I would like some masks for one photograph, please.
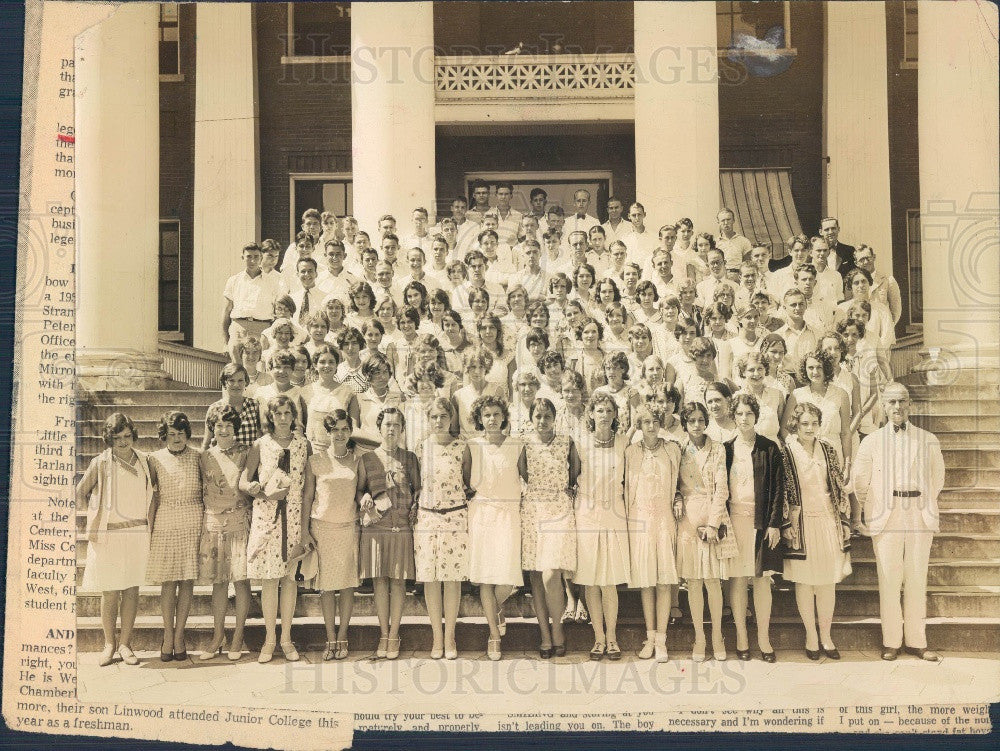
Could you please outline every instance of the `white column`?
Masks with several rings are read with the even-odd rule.
[[[409,232],[411,210],[418,206],[426,207],[433,217],[435,210],[435,149],[433,21],[433,2],[383,3],[352,3],[351,29],[353,65],[352,102],[352,140],[353,208],[361,228],[371,233],[375,246],[378,216],[388,212],[396,217],[399,231]]]
[[[720,202],[719,169],[719,109],[716,6],[715,2],[634,2],[634,39],[636,64],[635,113],[636,199],[646,207],[647,226],[655,232],[663,224],[688,215],[700,229],[715,228]]]
[[[925,346],[942,348],[963,365],[996,365],[1000,328],[1000,165],[998,158],[998,79],[997,8],[994,4],[962,0],[955,2],[920,2],[919,7],[918,117],[919,135],[922,286]]]
[[[854,245],[865,243],[875,248],[878,271],[892,274],[892,239],[889,158],[886,25],[884,2],[826,2],[824,145],[827,158],[824,215],[838,217],[844,242]],[[819,227],[805,228],[807,234],[817,234]]]
[[[225,344],[222,329],[223,293],[226,279],[242,267],[241,250],[245,244],[260,240],[259,136],[258,129],[256,36],[253,5],[249,3],[204,3],[197,6],[194,221],[194,302],[193,342],[196,347],[221,352]]]
[[[159,115],[157,37],[158,12],[156,4],[121,5],[108,19],[90,28],[77,39],[76,90],[76,131],[78,244],[77,370],[81,386],[92,389],[148,388],[162,385],[168,377],[160,368],[162,361],[157,355],[158,331],[159,158]]]

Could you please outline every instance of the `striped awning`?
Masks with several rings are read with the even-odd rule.
[[[736,213],[735,222],[736,232],[757,243],[770,243],[775,257],[782,257],[788,252],[784,242],[792,236],[801,233],[801,226],[796,210],[790,182],[790,169],[721,169],[720,174],[721,205],[731,208]]]

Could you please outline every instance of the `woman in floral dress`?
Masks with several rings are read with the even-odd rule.
[[[525,484],[521,502],[521,546],[522,568],[529,572],[533,600],[541,634],[540,656],[544,659],[565,654],[565,639],[560,617],[566,604],[563,574],[571,575],[576,567],[576,529],[571,488],[575,488],[580,470],[580,463],[572,437],[555,433],[556,410],[551,401],[545,398],[537,398],[531,403],[529,415],[534,430],[527,438],[518,463],[520,475]]]
[[[147,583],[161,585],[161,610],[164,626],[161,661],[186,660],[185,628],[192,601],[194,582],[198,575],[198,557],[203,512],[202,481],[198,451],[187,446],[191,433],[190,422],[184,413],[174,411],[164,415],[159,424],[159,438],[167,445],[149,456],[150,476],[158,492],[154,497],[153,524],[146,573]]]
[[[434,479],[420,499],[413,537],[417,581],[424,582],[424,594],[433,636],[431,659],[456,659],[458,654],[455,637],[455,630],[461,596],[461,582],[469,579],[469,544],[467,498],[471,469],[471,456],[466,442],[453,434],[452,429],[456,417],[455,408],[450,399],[436,396],[431,403],[427,414],[431,432],[422,444],[421,465],[426,475]]]
[[[262,582],[261,606],[265,623],[265,640],[258,659],[262,664],[271,661],[277,641],[276,624],[279,608],[282,626],[281,648],[287,660],[296,661],[300,657],[291,639],[291,629],[297,597],[297,586],[289,554],[301,541],[301,508],[306,466],[311,450],[307,439],[297,430],[298,412],[294,401],[283,395],[270,398],[266,408],[265,421],[268,432],[255,443],[248,454],[247,463],[240,480],[240,489],[254,498],[248,546],[248,576]]]

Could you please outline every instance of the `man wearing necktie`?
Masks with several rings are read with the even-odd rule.
[[[928,565],[933,535],[939,531],[938,496],[944,485],[945,468],[939,441],[934,435],[908,422],[911,404],[909,393],[903,384],[893,383],[884,389],[883,400],[889,422],[863,439],[854,462],[853,487],[864,508],[867,532],[872,537],[878,577],[884,660],[895,660],[900,650],[928,661],[938,661],[940,656],[927,648],[925,627]]]
[[[321,309],[321,304],[323,293],[316,285],[317,271],[317,264],[314,258],[301,258],[297,264],[298,278],[302,286],[299,290],[292,294],[292,298],[296,305],[299,325],[305,327],[311,315]]]
[[[599,226],[600,223],[598,219],[588,214],[587,211],[591,198],[590,194],[587,190],[579,189],[574,194],[574,203],[575,213],[566,221],[566,232],[573,232],[579,231],[589,234],[590,229],[594,226]]]

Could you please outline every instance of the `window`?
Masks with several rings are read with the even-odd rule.
[[[158,330],[163,331],[176,332],[180,331],[180,276],[179,272],[180,262],[179,257],[180,241],[179,220],[161,220],[159,227],[159,285]]]
[[[287,3],[288,19],[287,57],[284,62],[294,61],[294,58],[304,58],[312,63],[318,58],[349,59],[351,46],[351,4],[346,2],[342,3],[318,2]]]
[[[180,75],[180,56],[178,3],[159,3],[159,75],[175,77]]]
[[[321,212],[328,211],[334,213],[340,218],[353,212],[353,193],[351,175],[332,174],[291,174],[290,179],[290,237],[294,237],[301,227],[301,216],[307,209],[314,208]]]
[[[920,213],[918,209],[908,209],[906,215],[907,241],[907,257],[909,300],[909,319],[910,325],[923,324],[922,274],[921,249],[921,234]]]
[[[914,0],[906,0],[903,4],[903,57],[901,67],[916,67],[918,60],[918,3]]]
[[[743,40],[750,38],[767,41],[773,49],[791,51],[790,3],[773,0],[761,0],[760,2],[740,1],[724,1],[716,2],[717,27],[717,43],[720,51],[756,49],[759,45],[747,45]]]

